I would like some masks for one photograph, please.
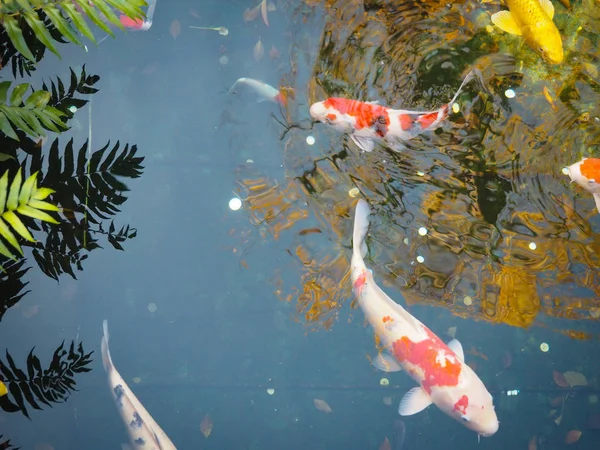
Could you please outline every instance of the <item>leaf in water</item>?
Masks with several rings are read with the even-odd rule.
[[[582,432],[578,430],[570,430],[567,434],[565,438],[565,443],[568,444],[572,444],[576,442],[581,438]]]
[[[273,45],[272,46],[269,52],[269,58],[272,59],[278,59],[282,56],[281,55],[277,48]]]
[[[562,373],[555,370],[553,370],[553,378],[556,384],[561,387],[569,387],[569,383],[568,382]]]
[[[257,42],[254,47],[253,54],[254,58],[258,63],[264,56],[264,48],[261,40],[260,36]]]
[[[212,431],[213,427],[213,422],[209,415],[207,414],[202,421],[200,425],[200,430],[205,437],[206,438],[208,438]]]
[[[384,440],[379,446],[379,450],[391,450],[391,444],[387,436],[386,436]]]
[[[177,39],[181,32],[181,25],[179,21],[178,20],[174,20],[171,24],[169,29],[170,33],[174,39]]]
[[[588,382],[585,376],[578,372],[572,371],[568,371],[563,374],[564,378],[570,387],[581,386],[587,386]]]
[[[250,8],[246,9],[243,14],[243,18],[246,23],[254,20],[258,17],[260,10],[261,5],[259,4],[254,8],[250,9]]]
[[[329,413],[333,412],[332,408],[329,406],[327,402],[321,399],[314,399],[314,404],[317,409],[317,410],[321,411],[325,413]]]

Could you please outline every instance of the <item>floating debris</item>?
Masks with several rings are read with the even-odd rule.
[[[204,27],[194,26],[190,26],[190,28],[219,31],[218,32],[219,34],[225,36],[229,34],[229,32],[227,28],[225,27]]]
[[[275,391],[276,390],[272,388],[268,388],[267,391],[268,394],[270,395],[274,395]]]
[[[312,136],[307,136],[306,140],[307,144],[313,146],[316,141],[314,137]]]
[[[219,59],[220,64],[224,65],[228,64],[228,60],[229,62],[228,56],[224,55],[222,55]]]
[[[545,343],[540,344],[540,350],[543,352],[548,352],[549,350],[549,346],[548,344],[544,342]]]
[[[424,257],[419,255],[420,256],[417,256],[416,260],[418,261],[416,262],[423,263],[424,261]]]
[[[469,296],[465,296],[463,300],[463,303],[467,306],[473,305],[472,304],[472,298]]]
[[[332,408],[330,407],[326,401],[319,399],[314,399],[314,404],[317,409],[325,413],[329,413],[333,412]]]
[[[427,235],[428,231],[425,227],[420,227],[418,231],[419,235],[423,236]]]
[[[389,380],[386,378],[382,378],[380,381],[380,385],[383,386],[388,386],[389,384]]]
[[[138,384],[142,381],[140,377],[133,377],[133,379],[132,379],[134,383]]]
[[[512,89],[507,89],[505,92],[505,96],[508,98],[514,98],[516,95],[515,91]]]
[[[353,198],[357,197],[360,193],[359,189],[356,187],[354,187],[349,190],[349,196]]]
[[[456,113],[460,112],[460,105],[457,103],[453,103],[452,107],[452,111],[456,114]]]
[[[529,247],[531,250],[535,250],[537,247],[536,243],[532,242],[530,244],[529,242]]]
[[[419,171],[418,170],[417,175],[422,177],[423,175],[424,177],[425,173],[421,171]]]
[[[148,308],[147,306],[149,312],[151,313],[155,313],[157,310],[157,306],[156,304],[152,302],[153,303],[149,303]]]
[[[383,397],[382,399],[383,403],[387,406],[391,406],[393,401],[392,397]]]
[[[242,201],[239,198],[235,197],[229,201],[229,208],[234,211],[238,210],[240,209],[242,205]]]

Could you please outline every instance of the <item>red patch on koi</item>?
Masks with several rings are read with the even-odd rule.
[[[582,175],[589,180],[592,179],[596,181],[596,182],[600,182],[600,159],[596,158],[586,158],[580,166],[580,170]]]
[[[394,320],[393,318],[389,316],[385,316],[385,318],[384,316],[382,320],[383,322],[384,323],[393,322]]]
[[[389,125],[389,115],[386,108],[380,105],[342,98],[329,98],[323,102],[325,107],[334,109],[341,114],[346,114],[355,118],[356,122],[355,129],[359,130],[366,127],[370,127],[377,123]]]
[[[430,127],[438,118],[438,113],[440,112],[433,112],[435,113],[431,113],[419,116],[417,119],[417,121],[421,126],[424,130]]]
[[[466,414],[466,410],[469,404],[468,396],[464,395],[454,404],[453,409],[453,411],[458,411],[464,415]]]
[[[333,114],[334,113],[330,113],[326,116],[329,120],[333,121],[337,119],[337,115]]]
[[[426,327],[424,327],[428,337],[420,342],[413,342],[406,336],[404,336],[393,343],[393,351],[395,356],[400,362],[407,361],[423,370],[424,378],[422,381],[422,386],[428,394],[433,386],[457,386],[462,368],[461,364],[456,356],[453,357],[454,361],[450,360],[447,356],[452,356],[452,351],[434,334]],[[442,349],[446,357],[442,360],[438,360],[442,353]]]
[[[140,29],[144,25],[144,21],[141,19],[132,19],[127,16],[123,15],[120,15],[119,19],[122,24],[123,25],[128,28],[136,29]]]
[[[398,118],[400,123],[401,128],[403,131],[407,131],[411,129],[413,125],[413,120],[411,116],[407,114],[400,114]]]
[[[357,295],[359,294],[362,288],[366,282],[366,273],[363,271],[358,277],[355,282],[354,281],[353,287]]]

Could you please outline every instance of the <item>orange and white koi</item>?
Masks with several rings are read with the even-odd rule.
[[[156,6],[157,0],[147,0],[148,8],[146,11],[145,18],[143,19],[132,19],[127,16],[123,14],[119,15],[119,20],[123,26],[127,29],[131,31],[146,31],[150,29],[152,25],[153,18]],[[108,34],[98,41],[98,44],[102,43],[105,40],[110,36]]]
[[[258,95],[258,102],[269,101],[281,104],[285,106],[286,104],[286,100],[285,96],[282,96],[279,90],[268,84],[261,81],[250,78],[243,78],[238,79],[232,86],[229,91],[229,93],[235,92],[237,87],[241,85],[244,85],[250,88],[254,93]]]
[[[596,158],[583,158],[582,160],[567,167],[568,174],[572,181],[575,182],[592,194],[595,201],[598,212],[600,212],[600,159]]]
[[[466,84],[475,77],[481,78],[481,74],[476,68],[468,73],[451,101],[435,111],[421,111],[393,109],[380,105],[376,102],[364,102],[350,99],[334,97],[312,104],[310,108],[310,114],[313,119],[326,124],[342,132],[348,133],[357,146],[365,151],[372,151],[376,142],[384,142],[394,150],[401,151],[401,143],[408,141],[420,134],[439,128],[447,117],[456,99]]]
[[[101,348],[103,364],[108,376],[108,380],[112,395],[122,419],[126,426],[131,443],[131,447],[138,450],[176,450],[176,448],[166,434],[160,427],[133,393],[115,367],[111,358],[108,345],[109,337],[107,321],[103,320],[103,337],[101,343]]]
[[[360,306],[386,352],[379,355],[374,362],[375,367],[388,371],[397,371],[403,369],[420,385],[406,392],[399,405],[399,414],[404,416],[418,413],[433,403],[444,412],[481,436],[487,437],[497,432],[499,424],[493,403],[493,398],[477,375],[464,361],[464,354],[461,344],[455,339],[446,344],[428,328],[383,292],[375,282],[372,273],[366,266],[363,259],[368,250],[364,240],[368,230],[370,209],[367,202],[361,199],[356,206],[353,235],[353,251],[351,263],[351,276],[354,292]]]

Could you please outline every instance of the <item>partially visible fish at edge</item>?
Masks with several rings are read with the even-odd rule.
[[[598,212],[600,212],[600,159],[596,158],[583,158],[582,160],[567,167],[567,172],[572,181],[576,183],[592,194],[595,201]]]
[[[108,381],[112,396],[115,402],[120,415],[126,427],[132,448],[138,450],[176,450],[176,448],[167,435],[160,427],[133,393],[117,370],[112,361],[109,350],[109,340],[108,325],[106,319],[103,322],[103,337],[101,343],[102,361],[108,376]]]

